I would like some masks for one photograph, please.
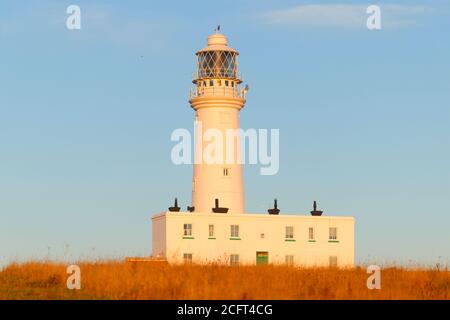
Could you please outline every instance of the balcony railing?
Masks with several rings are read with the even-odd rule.
[[[192,73],[192,80],[195,81],[202,79],[220,78],[237,79],[240,81],[238,82],[244,82],[243,75],[241,72],[235,72],[231,75],[233,76],[213,76],[212,74],[208,74],[201,72],[197,71]]]
[[[200,97],[225,97],[240,98],[245,99],[247,91],[243,88],[229,87],[218,87],[212,86],[214,87],[199,87],[191,88],[189,96],[190,99]]]

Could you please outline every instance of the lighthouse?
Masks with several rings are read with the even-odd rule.
[[[286,213],[275,198],[273,207],[261,213],[246,212],[244,202],[243,169],[241,155],[240,134],[244,135],[240,127],[240,113],[246,102],[246,88],[242,84],[242,78],[239,74],[238,65],[239,52],[229,46],[227,37],[217,32],[208,37],[207,46],[196,53],[197,67],[193,77],[193,87],[190,92],[189,102],[195,114],[195,144],[191,204],[186,199],[187,210],[183,212],[176,197],[174,205],[166,211],[152,215],[152,258],[165,260],[170,263],[183,263],[243,265],[278,264],[309,266],[353,267],[354,263],[354,229],[355,219],[351,216],[329,216],[326,211],[318,210],[316,201],[310,214]],[[278,194],[283,190],[272,190]]]
[[[240,123],[240,112],[245,104],[246,89],[241,88],[242,81],[238,71],[238,58],[239,52],[228,46],[227,37],[220,33],[216,33],[209,36],[207,40],[207,46],[196,53],[197,59],[197,67],[193,77],[193,83],[195,87],[191,90],[189,103],[195,112],[195,122],[196,126],[195,139],[195,157],[192,184],[192,203],[191,212],[217,212],[233,214],[243,214],[245,209],[244,204],[243,169],[240,159],[240,139],[239,135]],[[214,150],[221,155],[214,155],[215,161],[207,161],[204,156],[208,151],[208,145],[215,143],[220,146],[220,150]],[[234,132],[233,141],[225,140],[230,132]],[[220,141],[211,141],[218,136],[222,137]],[[212,132],[217,134],[213,136],[207,136]]]

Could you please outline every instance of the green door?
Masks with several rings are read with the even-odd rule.
[[[267,265],[268,263],[268,252],[256,252],[256,264],[259,265]]]

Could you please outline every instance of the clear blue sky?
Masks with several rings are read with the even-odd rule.
[[[192,167],[174,166],[170,160],[170,133],[177,128],[192,128],[194,115],[188,104],[188,91],[195,64],[194,52],[204,46],[208,34],[220,23],[232,46],[240,51],[240,68],[251,88],[247,105],[241,114],[242,128],[280,128],[281,158],[279,175],[260,177],[258,167],[250,166],[245,169],[246,208],[250,212],[264,212],[276,196],[283,213],[307,213],[314,199],[327,214],[356,216],[356,261],[433,263],[450,259],[450,31],[450,5],[448,1],[314,1],[315,7],[298,7],[313,2],[268,0],[226,2],[204,1],[97,1],[3,0],[0,7],[0,265],[11,260],[50,257],[117,257],[149,254],[151,249],[151,215],[166,209],[177,195],[183,208],[190,203]],[[379,4],[382,10],[382,31],[369,31],[365,26],[365,6]],[[77,3],[82,9],[82,30],[70,31],[65,28],[66,6]]]

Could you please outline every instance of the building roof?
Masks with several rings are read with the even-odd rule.
[[[208,35],[207,43],[207,47],[204,48],[200,50],[196,53],[197,55],[202,52],[209,51],[224,51],[233,52],[237,54],[239,54],[240,53],[236,50],[228,46],[228,40],[226,36],[222,34],[218,33],[215,33],[209,36]]]
[[[225,214],[206,212],[172,212],[166,211],[153,215],[152,219],[165,216],[171,216],[202,217],[208,217],[239,218],[259,218],[282,219],[292,219],[292,218],[308,220],[355,220],[354,216],[331,216],[327,215],[319,216],[314,216],[306,214],[287,214],[271,215],[267,213],[231,213]]]

